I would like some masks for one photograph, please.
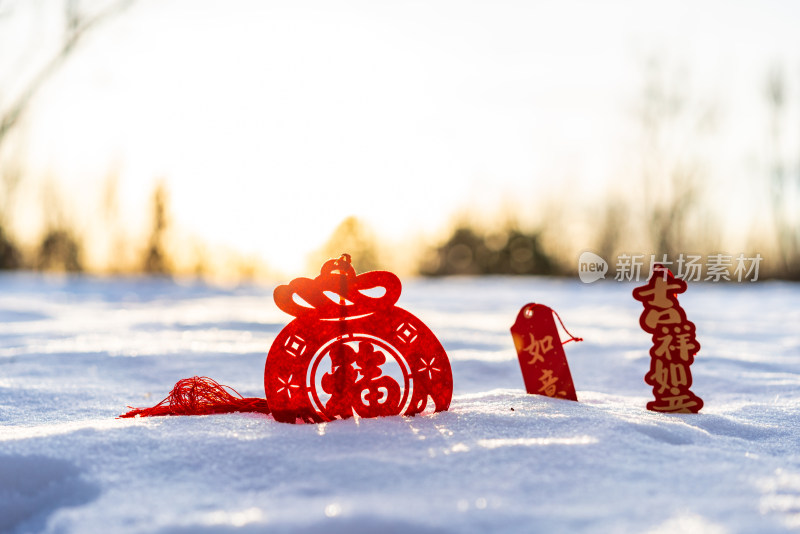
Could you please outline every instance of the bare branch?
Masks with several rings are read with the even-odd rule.
[[[67,34],[61,47],[57,53],[33,78],[17,99],[0,118],[0,145],[1,147],[5,138],[18,122],[34,97],[46,82],[61,66],[68,58],[76,47],[90,31],[107,19],[125,10],[132,4],[134,0],[119,0],[93,16],[86,18],[78,16],[74,8],[74,3],[70,2],[68,6]]]

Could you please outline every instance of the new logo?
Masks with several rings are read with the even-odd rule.
[[[589,251],[585,251],[580,255],[578,263],[578,274],[581,281],[587,284],[592,283],[602,278],[604,279],[608,269],[608,264],[603,258]]]

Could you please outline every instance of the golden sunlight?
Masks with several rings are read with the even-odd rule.
[[[797,49],[796,5],[776,1],[774,11],[755,2],[744,4],[677,2],[667,9],[657,3],[397,2],[365,2],[281,4],[240,0],[232,3],[131,1],[90,29],[34,92],[16,129],[0,146],[6,185],[12,168],[25,169],[17,187],[4,187],[4,227],[24,242],[34,242],[53,225],[67,225],[82,233],[86,267],[98,271],[132,270],[153,226],[152,198],[157,186],[165,190],[164,236],[176,271],[202,273],[229,270],[270,275],[301,272],[344,220],[354,216],[374,233],[387,258],[404,258],[411,271],[424,253],[465,217],[488,232],[509,221],[529,229],[557,225],[549,238],[566,256],[589,246],[606,199],[642,194],[640,98],[654,57],[668,89],[677,83],[689,103],[706,99],[724,106],[712,142],[686,137],[702,155],[704,189],[749,183],[758,152],[767,117],[758,88],[768,64]],[[11,2],[0,17],[0,45],[31,51],[42,65],[59,52],[63,4],[54,0],[37,7]],[[35,80],[36,65],[18,71],[19,62],[0,62],[0,118],[23,91],[15,85],[20,79]],[[35,26],[38,15],[47,15],[48,38],[36,42],[21,28]],[[728,195],[733,211],[746,205],[747,187]],[[85,5],[84,21],[114,2]],[[734,224],[744,233],[750,222],[735,218]],[[712,193],[701,204],[717,209]]]

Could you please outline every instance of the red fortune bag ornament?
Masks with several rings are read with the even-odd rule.
[[[651,367],[644,381],[652,386],[655,400],[647,403],[647,409],[652,411],[678,413],[697,413],[703,406],[703,401],[688,389],[693,385],[690,367],[700,346],[695,337],[695,324],[687,320],[684,310],[678,302],[677,295],[686,291],[687,285],[685,281],[675,278],[669,269],[660,264],[655,264],[650,279],[646,285],[634,289],[633,297],[643,303],[644,310],[640,317],[640,327],[652,336],[653,345],[649,352],[651,356]]]
[[[244,398],[234,390],[205,377],[196,377],[179,381],[166,399],[153,408],[135,409],[120,417],[224,413],[238,411],[271,412],[275,420],[282,422],[321,422],[358,416],[366,418],[393,415],[413,415],[424,411],[430,397],[436,412],[448,409],[452,395],[453,381],[449,360],[442,346],[434,335],[417,317],[395,305],[402,291],[398,276],[388,271],[373,271],[356,275],[348,254],[339,258],[327,261],[316,279],[298,278],[274,290],[274,301],[280,309],[295,317],[277,336],[268,353],[264,373],[266,399]]]
[[[387,271],[374,271],[356,275],[347,254],[338,259],[326,261],[316,279],[300,278],[275,289],[274,298],[279,308],[296,318],[279,333],[268,354],[265,370],[265,387],[267,399],[276,420],[286,422],[304,421],[317,422],[354,416],[371,417],[403,414],[412,415],[424,411],[430,395],[436,411],[447,410],[451,401],[453,382],[449,360],[442,346],[430,330],[414,315],[394,305],[401,294],[401,283],[397,276]],[[383,289],[381,297],[370,297],[367,292],[376,288]],[[297,296],[310,306],[298,303]]]
[[[542,304],[529,303],[521,309],[511,330],[512,337],[516,348],[527,393],[577,401],[577,397],[564,350],[563,345],[571,341],[583,341],[569,333],[554,310]],[[562,344],[553,316],[555,315],[570,338]]]

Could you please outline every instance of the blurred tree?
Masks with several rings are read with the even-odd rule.
[[[126,233],[120,217],[121,206],[119,200],[119,185],[120,175],[117,167],[110,169],[104,181],[102,189],[100,212],[102,228],[108,238],[105,265],[106,270],[112,273],[119,273],[130,269],[132,263],[139,259],[132,252],[129,244],[130,240]]]
[[[654,252],[675,257],[682,252],[707,245],[708,235],[700,235],[699,230],[690,231],[690,224],[701,205],[701,183],[704,177],[702,154],[703,135],[714,127],[716,111],[712,105],[691,98],[687,85],[688,74],[681,68],[671,69],[658,59],[650,57],[644,65],[644,83],[637,109],[637,115],[642,134],[641,182],[643,186],[642,206],[647,236]]]
[[[168,275],[171,271],[169,259],[164,248],[164,239],[169,223],[167,213],[168,198],[165,183],[159,182],[155,188],[152,198],[152,227],[144,257],[143,266],[144,272],[154,275]]]
[[[600,224],[596,226],[595,244],[593,248],[600,257],[610,260],[616,256],[622,236],[626,235],[626,226],[629,220],[629,215],[630,207],[623,203],[607,197],[603,208],[604,212],[600,220]]]
[[[771,68],[767,76],[765,95],[769,109],[768,178],[769,197],[777,251],[777,264],[776,275],[800,280],[800,221],[797,213],[800,208],[800,156],[795,169],[784,154],[784,124],[789,118],[789,106],[787,100],[788,84],[784,71],[778,64]]]
[[[16,244],[7,237],[3,229],[2,225],[0,225],[0,270],[8,270],[17,269],[22,266],[22,255]]]
[[[2,177],[2,189],[0,199],[0,269],[5,270],[19,269],[23,264],[23,259],[21,251],[13,238],[7,230],[9,223],[13,215],[12,210],[14,206],[14,197],[22,172],[17,159],[0,163],[0,177]]]
[[[46,181],[42,188],[42,201],[47,229],[39,245],[32,263],[36,269],[47,271],[78,272],[83,271],[82,256],[82,245],[77,233],[65,212],[62,196],[56,181]]]
[[[309,256],[309,268],[313,271],[318,270],[325,261],[332,258],[337,258],[344,253],[350,254],[353,266],[357,272],[363,272],[381,269],[377,244],[373,234],[367,225],[352,215],[344,219],[335,229],[326,243],[318,250]]]
[[[82,249],[81,245],[72,232],[64,229],[52,229],[46,233],[38,249],[36,266],[38,270],[75,272],[79,272],[83,270],[81,258],[81,253]]]
[[[41,64],[31,69],[28,61],[22,62],[31,74],[26,76],[16,72],[0,72],[0,158],[13,151],[4,150],[13,130],[17,128],[34,98],[45,84],[72,55],[78,46],[91,31],[132,4],[134,0],[117,0],[98,3],[94,2],[83,3],[77,0],[64,0],[62,7],[63,31],[60,41],[52,55]],[[20,253],[13,239],[6,233],[9,223],[9,208],[13,195],[22,177],[19,167],[12,168],[0,164],[0,180],[2,184],[4,205],[0,211],[0,268],[17,268],[22,265]],[[66,253],[70,247],[62,230],[56,230],[44,237],[39,253]],[[15,10],[36,7],[34,3],[11,0],[0,0],[0,33],[4,22],[10,21]],[[21,87],[10,95],[4,92],[4,84]],[[38,39],[30,39],[31,46],[37,47],[41,44]],[[24,47],[16,47],[16,51],[24,58]],[[71,262],[69,267],[76,267]]]
[[[72,54],[80,42],[95,28],[108,19],[124,10],[132,4],[134,0],[120,0],[104,2],[101,8],[97,9],[97,3],[89,3],[93,8],[90,13],[89,7],[84,9],[79,0],[65,0],[63,4],[63,33],[60,43],[52,57],[43,64],[29,79],[19,94],[6,105],[2,104],[4,99],[0,98],[0,147],[13,128],[17,125],[35,96],[49,79],[66,61]],[[15,3],[7,1],[2,3],[6,11],[13,10],[9,5]],[[19,6],[26,5],[26,2],[16,2]]]

